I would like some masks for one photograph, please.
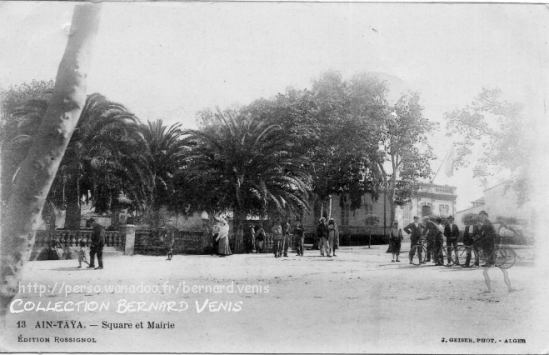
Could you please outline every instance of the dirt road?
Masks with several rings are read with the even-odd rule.
[[[335,258],[320,257],[317,251],[307,251],[304,257],[273,258],[270,254],[235,255],[228,257],[178,255],[170,262],[161,257],[145,256],[113,256],[106,258],[104,270],[77,269],[74,260],[32,262],[27,264],[20,292],[7,319],[7,331],[0,336],[3,351],[77,351],[264,352],[449,352],[512,353],[541,352],[549,346],[545,296],[549,294],[549,286],[542,280],[534,264],[525,259],[509,271],[513,285],[519,291],[508,293],[498,269],[492,270],[494,293],[486,293],[481,270],[456,267],[416,266],[408,264],[404,254],[401,263],[392,263],[384,245],[370,248],[364,247],[344,247]]]

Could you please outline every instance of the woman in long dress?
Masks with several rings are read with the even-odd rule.
[[[218,255],[223,256],[232,255],[229,245],[229,239],[228,241],[229,233],[229,225],[227,221],[223,218],[219,218],[215,226],[213,232],[218,235],[215,240],[218,242]]]

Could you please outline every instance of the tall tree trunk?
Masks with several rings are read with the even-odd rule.
[[[320,217],[318,218],[322,218],[324,215],[324,202],[325,201],[321,200],[320,205]]]
[[[243,222],[246,218],[246,213],[244,213],[238,209],[233,210],[233,230],[232,232],[234,240],[233,248],[232,253],[240,253],[244,251],[244,237]]]
[[[395,219],[396,211],[396,206],[393,199],[392,201],[390,198],[389,203],[389,225],[392,227],[393,224]]]
[[[79,178],[69,180],[71,185],[66,190],[67,205],[65,221],[64,228],[69,229],[76,230],[80,229],[81,221],[81,209],[79,187],[78,189],[79,182]],[[75,171],[73,172],[76,174],[79,172]]]
[[[92,46],[99,24],[100,5],[94,4],[75,5],[70,33],[65,51],[58,70],[55,87],[44,118],[34,142],[21,166],[8,202],[0,240],[0,316],[4,321],[9,303],[17,293],[24,263],[28,258],[35,239],[34,227],[40,216],[43,206],[68,144],[76,126],[86,99],[86,84]]]
[[[329,200],[329,204],[328,217],[328,221],[332,216],[332,196],[331,194],[328,196]]]
[[[154,188],[152,192],[152,198],[150,202],[150,206],[148,212],[148,218],[147,222],[151,228],[159,228],[161,225],[161,209],[162,205],[157,197],[159,193],[158,191],[156,175],[153,175],[153,180],[155,184]]]
[[[80,229],[81,221],[81,212],[80,205],[76,203],[70,201],[67,205],[66,216],[65,221],[64,228],[74,230],[78,230]]]
[[[396,174],[393,174],[392,178],[391,179],[390,186],[389,191],[390,189],[389,200],[389,221],[391,228],[394,222],[396,205],[395,204],[396,183]]]
[[[153,207],[150,211],[150,221],[149,223],[151,228],[159,228],[161,225],[161,214],[160,207]]]

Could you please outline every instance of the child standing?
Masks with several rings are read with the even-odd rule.
[[[79,265],[78,268],[81,268],[83,262],[89,266],[89,264],[86,258],[86,253],[84,249],[85,248],[85,244],[84,240],[80,240],[79,245],[80,248],[78,252],[78,261]]]
[[[173,257],[173,250],[175,242],[175,235],[174,231],[163,231],[163,238],[166,245],[167,251],[167,261],[171,261]]]

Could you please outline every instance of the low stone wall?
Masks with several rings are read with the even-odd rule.
[[[31,260],[45,260],[68,259],[76,258],[79,247],[81,241],[84,242],[85,247],[89,249],[91,242],[92,229],[70,230],[59,229],[61,230],[49,231],[39,230],[36,232],[35,241],[31,255]],[[125,242],[125,236],[119,231],[106,231],[106,246],[114,248],[116,250],[124,250]]]
[[[126,255],[140,254],[145,255],[163,255],[167,253],[169,240],[174,239],[174,254],[207,254],[212,253],[213,239],[209,231],[181,231],[173,229],[137,229],[132,225],[124,225],[118,230],[106,231],[106,247],[116,251],[122,252]],[[45,260],[72,259],[77,257],[80,243],[82,240],[88,252],[91,242],[92,229],[70,230],[59,230],[51,231],[37,230],[35,242],[31,256],[31,260]],[[271,234],[267,233],[262,253],[271,253],[273,246],[273,238]],[[245,244],[251,246],[245,248],[244,252],[252,252],[251,243],[248,236],[244,235]],[[230,236],[231,249],[234,253],[234,236]],[[290,247],[294,250],[294,243],[293,238]]]

